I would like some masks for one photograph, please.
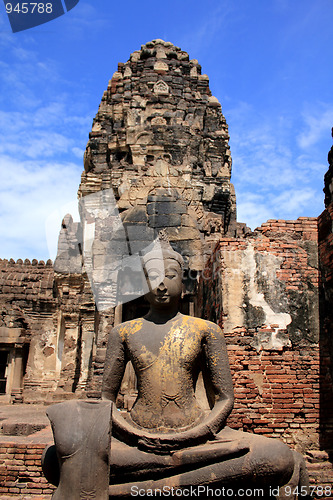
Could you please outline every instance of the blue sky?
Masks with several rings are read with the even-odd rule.
[[[3,6],[0,2],[0,217],[1,258],[49,258],[45,227],[48,227],[49,240],[55,249],[59,222],[53,222],[75,202],[82,169],[82,158],[93,119],[104,91],[119,62],[126,62],[130,54],[152,39],[161,38],[180,47],[201,64],[203,73],[209,74],[211,91],[220,101],[229,126],[233,164],[232,180],[236,189],[239,221],[245,222],[253,229],[270,218],[293,219],[299,216],[318,216],[323,210],[323,177],[328,168],[327,155],[332,143],[333,109],[331,35],[332,31],[333,5],[332,0],[259,0],[177,1],[115,2],[111,0],[80,0],[79,4],[67,14],[51,22],[13,35]]]

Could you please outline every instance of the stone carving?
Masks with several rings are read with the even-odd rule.
[[[167,95],[169,92],[169,88],[167,84],[162,80],[159,80],[159,81],[155,83],[153,90],[155,94]]]
[[[45,449],[43,456],[43,470],[46,477],[52,484],[58,486],[52,498],[57,499],[86,500],[90,499],[100,500],[108,498],[109,473],[109,462],[111,419],[111,404],[105,401],[85,400],[73,400],[51,406],[47,411],[53,430],[55,444]]]
[[[232,430],[225,425],[233,406],[233,388],[226,347],[222,332],[218,326],[205,320],[184,315],[178,312],[179,302],[182,291],[182,257],[163,241],[163,260],[153,251],[146,255],[144,264],[150,288],[147,298],[151,308],[144,318],[132,320],[119,325],[110,334],[105,365],[102,396],[115,404],[127,361],[132,361],[138,382],[138,397],[129,415],[124,418],[119,411],[113,411],[113,435],[111,443],[111,476],[110,497],[130,496],[135,483],[144,489],[159,488],[166,486],[186,487],[207,484],[211,486],[232,485],[241,479],[249,487],[269,488],[284,485],[293,477],[293,482],[302,486],[308,486],[307,475],[303,458],[280,441]],[[205,412],[196,399],[194,389],[201,369],[203,374],[210,409]]]
[[[153,125],[166,125],[167,123],[165,119],[165,118],[159,116],[155,116],[157,117],[152,118],[151,123]]]
[[[161,61],[157,61],[154,66],[154,70],[158,72],[159,71],[163,72],[168,71],[169,68],[167,64]]]
[[[172,249],[167,241],[162,240],[158,246],[142,258],[149,290],[146,296],[151,308],[145,317],[123,323],[114,328],[109,336],[102,391],[103,402],[93,401],[71,401],[51,406],[47,412],[54,434],[55,445],[44,450],[43,469],[48,480],[59,487],[52,498],[97,499],[132,496],[135,487],[146,491],[156,488],[172,487],[183,488],[207,485],[211,487],[236,486],[240,479],[247,488],[260,488],[270,496],[273,488],[289,484],[303,489],[309,486],[307,472],[303,458],[280,441],[232,430],[225,425],[233,406],[233,388],[226,347],[222,332],[218,326],[205,320],[184,315],[178,311],[182,290],[182,257]],[[133,364],[138,383],[138,397],[126,419],[115,407],[128,360]],[[195,386],[202,371],[209,409],[205,410],[195,395]],[[110,428],[112,414],[111,454],[110,449]]]

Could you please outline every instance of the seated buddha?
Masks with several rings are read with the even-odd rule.
[[[206,320],[184,315],[179,312],[179,304],[182,292],[182,257],[163,241],[163,260],[160,253],[152,251],[144,257],[144,266],[150,293],[145,295],[151,307],[145,317],[125,322],[115,327],[109,335],[102,391],[102,398],[112,402],[112,430],[110,464],[110,497],[131,496],[137,490],[196,487],[205,484],[212,488],[241,484],[245,488],[263,488],[267,499],[270,491],[291,481],[296,486],[308,487],[307,472],[303,458],[279,440],[233,430],[225,424],[234,405],[233,387],[226,346],[222,331],[217,325]],[[115,404],[128,360],[132,362],[137,378],[138,395],[130,413],[125,415],[117,409]],[[200,371],[202,372],[210,410],[203,410],[196,398],[195,389]]]

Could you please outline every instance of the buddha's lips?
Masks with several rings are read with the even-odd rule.
[[[170,296],[168,295],[156,295],[156,298],[159,300],[163,300],[168,298]]]

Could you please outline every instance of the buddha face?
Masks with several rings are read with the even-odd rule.
[[[182,270],[180,264],[175,259],[169,258],[159,259],[155,258],[150,260],[146,263],[146,268],[148,283],[150,291],[146,296],[149,303],[153,306],[166,308],[178,303],[182,292]]]

